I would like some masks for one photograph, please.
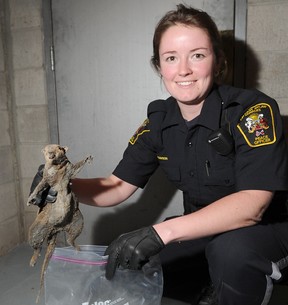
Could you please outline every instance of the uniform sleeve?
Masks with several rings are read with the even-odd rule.
[[[153,143],[153,135],[155,138],[155,129],[151,123],[150,119],[146,119],[130,139],[128,146],[124,152],[123,157],[114,171],[113,174],[123,180],[138,187],[143,188],[146,184],[153,173],[154,173],[158,166],[158,162],[155,150]]]
[[[243,112],[234,129],[235,147],[236,186],[238,190],[254,189],[275,191],[280,190],[288,190],[288,156],[287,147],[284,135],[282,120],[277,103],[273,100],[266,96],[256,98],[258,99]]]

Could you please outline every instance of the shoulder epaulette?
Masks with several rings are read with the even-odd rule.
[[[165,100],[160,99],[158,100],[152,101],[148,106],[147,112],[148,118],[150,114],[156,112],[167,112]]]

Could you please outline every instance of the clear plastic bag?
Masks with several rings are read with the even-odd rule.
[[[51,258],[45,274],[45,304],[48,305],[160,305],[161,301],[163,285],[163,279],[161,266],[156,256],[140,270],[129,270],[117,269],[115,275],[110,282],[105,277],[105,267],[107,263],[107,256],[103,256],[106,247],[102,246],[86,245],[88,246],[80,246],[81,251],[76,251],[73,247],[56,248]]]

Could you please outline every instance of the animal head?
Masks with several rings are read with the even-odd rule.
[[[44,155],[46,163],[56,165],[61,163],[65,160],[67,159],[66,154],[68,147],[66,146],[62,146],[55,144],[49,144],[42,149],[42,152]]]

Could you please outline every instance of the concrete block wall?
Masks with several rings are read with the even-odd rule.
[[[25,206],[31,182],[39,164],[44,163],[40,152],[42,147],[49,142],[49,130],[44,60],[43,29],[41,10],[42,0],[0,0],[0,15],[1,19],[0,46],[0,187],[0,255],[2,255],[27,238],[27,229],[35,217],[37,208]],[[288,0],[248,0],[247,55],[247,87],[256,85],[259,89],[272,96],[279,102],[281,111],[284,115],[288,115],[288,24],[285,20],[288,14]]]
[[[7,80],[6,65],[4,53],[5,47],[3,40],[4,31],[3,22],[1,22],[0,25],[0,132],[1,130],[0,139],[0,169],[0,207],[2,212],[0,214],[0,240],[6,242],[0,242],[0,253],[4,253],[15,245],[20,238],[19,217],[20,215],[17,208],[16,191],[16,187],[14,171],[13,141],[11,137],[11,117],[9,109],[9,98],[7,90]]]
[[[31,182],[39,164],[43,163],[41,151],[42,147],[49,142],[49,133],[47,107],[46,84],[44,66],[43,29],[41,7],[42,9],[42,0],[0,0],[4,4],[0,6],[3,29],[1,33],[4,46],[0,45],[0,80],[1,84],[0,91],[1,96],[0,113],[0,125],[1,129],[0,148],[0,209],[5,212],[0,214],[0,255],[4,254],[18,244],[27,240],[27,231],[37,212],[37,207],[27,207],[26,203]]]
[[[13,84],[12,89],[15,108],[14,116],[16,117],[16,124],[15,128],[17,148],[17,152],[20,182],[20,204],[23,210],[24,237],[26,238],[28,229],[35,217],[37,211],[37,207],[27,207],[26,203],[32,179],[36,172],[37,168],[43,161],[41,150],[49,141],[48,113],[47,108],[46,83],[44,65],[44,40],[43,33],[42,4],[42,0],[10,0],[10,22],[12,61]]]
[[[15,155],[13,129],[13,119],[11,111],[11,96],[9,90],[9,81],[8,66],[6,54],[7,50],[5,40],[3,39],[5,35],[5,25],[3,12],[1,10],[0,29],[0,132],[0,206],[1,210],[0,217],[0,254],[4,253],[13,247],[21,238],[21,213],[18,208],[17,191],[18,188],[15,170]],[[2,0],[0,2],[0,8],[2,9],[4,5]]]
[[[281,113],[286,116],[288,115],[288,31],[288,25],[286,21],[288,13],[288,0],[248,0],[247,33],[247,46],[252,49],[257,58],[258,62],[256,66],[253,59],[247,53],[247,65],[246,69],[247,73],[247,87],[255,83],[255,79],[251,79],[256,73],[258,78],[256,81],[258,85],[258,89],[275,98],[279,104]],[[257,68],[257,73],[254,72]]]

